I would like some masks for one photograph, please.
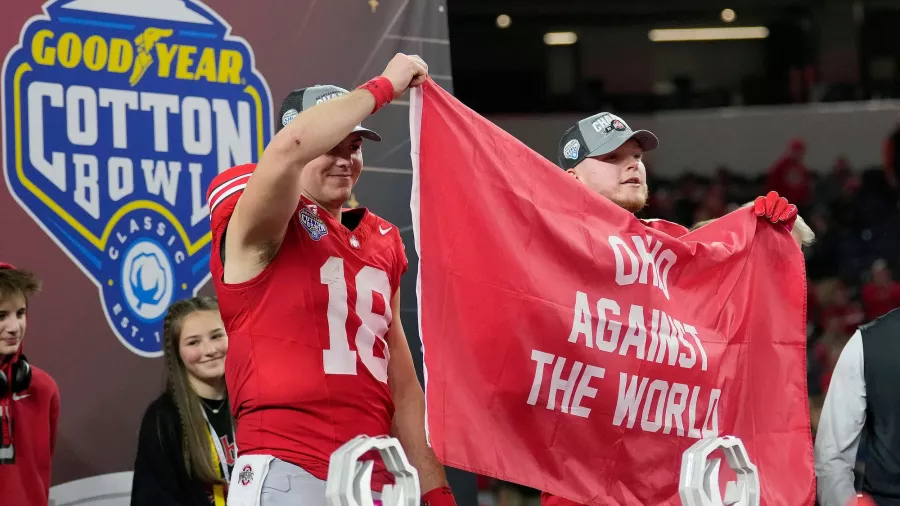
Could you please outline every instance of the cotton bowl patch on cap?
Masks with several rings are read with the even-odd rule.
[[[294,90],[282,102],[276,125],[276,134],[299,115],[303,111],[334,98],[347,94],[348,90],[332,85],[316,85],[310,87]],[[373,130],[357,125],[352,131],[360,134],[363,138],[378,142],[382,140],[381,136]]]
[[[284,113],[281,118],[281,126],[285,126],[293,120],[299,113],[296,109],[291,108]]]
[[[578,159],[580,152],[580,142],[576,139],[572,139],[567,142],[563,148],[563,154],[564,158],[572,160]]]
[[[565,132],[560,140],[558,152],[558,163],[563,169],[567,170],[577,165],[586,158],[603,155],[611,152],[618,148],[630,139],[636,140],[644,152],[651,151],[659,146],[658,138],[652,133],[646,130],[633,131],[621,118],[610,113],[603,112],[581,120]]]

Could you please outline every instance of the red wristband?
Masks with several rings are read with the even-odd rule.
[[[456,506],[455,499],[452,491],[449,486],[444,486],[432,490],[422,495],[421,500],[423,506]]]
[[[383,76],[379,76],[368,81],[357,88],[369,91],[374,96],[376,103],[372,113],[373,114],[385,105],[394,99],[394,91],[393,86],[389,79]]]

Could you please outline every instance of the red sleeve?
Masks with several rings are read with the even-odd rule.
[[[770,169],[766,182],[766,189],[769,190],[782,191],[782,185],[786,171],[790,168],[792,162],[786,158],[780,158]]]
[[[209,187],[207,193],[207,201],[209,208],[212,239],[212,248],[210,266],[215,275],[221,275],[218,271],[222,268],[220,247],[222,239],[237,202],[242,194],[257,164],[245,164],[228,169],[215,177]]]
[[[210,184],[207,193],[207,201],[210,213],[211,227],[214,232],[220,225],[227,222],[234,205],[248,183],[256,164],[246,164],[239,166],[233,167],[217,175]]]
[[[402,277],[408,270],[408,260],[405,249],[405,245],[398,231],[398,239],[395,244],[396,260],[394,268],[394,285],[399,291],[400,284]]]
[[[867,283],[862,286],[860,293],[861,297],[864,307],[868,308],[872,302],[873,296],[876,289],[871,283]]]

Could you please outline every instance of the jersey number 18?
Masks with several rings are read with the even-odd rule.
[[[354,281],[357,295],[355,312],[362,321],[354,339],[360,359],[373,376],[383,383],[387,383],[387,364],[389,357],[388,348],[384,338],[392,320],[392,314],[390,305],[391,289],[388,276],[385,271],[366,265],[356,275]],[[320,269],[320,281],[328,287],[329,300],[327,314],[330,345],[323,353],[324,370],[326,374],[357,375],[357,352],[350,349],[346,326],[348,311],[347,281],[344,276],[343,259],[338,257],[330,257]],[[385,299],[385,314],[377,314],[372,311],[373,295],[376,291]],[[376,339],[383,343],[385,359],[374,356],[374,347]]]

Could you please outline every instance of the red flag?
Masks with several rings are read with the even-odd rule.
[[[762,504],[795,506],[814,503],[814,477],[806,381],[805,340],[805,279],[802,255],[785,228],[759,219],[744,208],[678,239],[648,226],[580,183],[429,81],[412,93],[411,122],[413,168],[412,213],[419,262],[418,295],[426,377],[427,426],[435,454],[447,465],[530,486],[580,503],[602,505],[680,505],[679,483],[683,453],[702,438],[726,435],[739,437],[759,474]]]

